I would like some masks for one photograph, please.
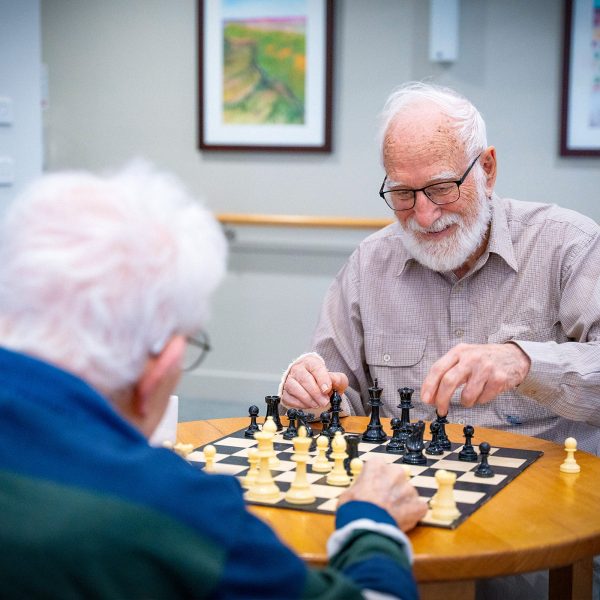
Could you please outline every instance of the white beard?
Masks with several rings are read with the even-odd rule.
[[[401,222],[401,239],[406,248],[416,261],[435,271],[442,272],[453,271],[464,265],[472,254],[479,248],[485,237],[491,218],[491,205],[484,193],[478,193],[478,210],[475,222],[471,225],[467,224],[463,216],[455,213],[444,214],[439,218],[428,228],[423,228],[416,223],[414,216],[410,217],[405,224]],[[456,230],[450,235],[438,240],[425,241],[415,236],[414,232],[428,233],[441,231],[452,224],[457,224]]]

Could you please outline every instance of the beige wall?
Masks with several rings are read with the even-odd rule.
[[[376,192],[383,176],[375,136],[377,114],[390,90],[403,80],[429,78],[456,88],[472,99],[486,118],[490,142],[497,147],[499,163],[498,193],[526,200],[556,202],[600,220],[600,160],[558,157],[563,0],[461,0],[460,50],[458,62],[448,65],[431,64],[428,59],[428,2],[424,0],[336,0],[335,18],[334,152],[322,155],[199,152],[197,148],[197,108],[196,13],[194,0],[42,0],[43,59],[49,67],[49,108],[45,114],[47,168],[71,167],[102,168],[117,165],[134,156],[143,156],[178,173],[217,212],[297,213],[379,217],[388,215]],[[232,245],[231,270],[224,287],[219,292],[210,329],[216,346],[203,371],[183,381],[183,393],[255,401],[257,395],[273,393],[278,375],[292,356],[307,348],[324,289],[357,240],[368,232],[239,230],[239,243]]]

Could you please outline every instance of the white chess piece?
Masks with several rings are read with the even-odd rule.
[[[264,431],[264,426],[262,431],[255,432],[254,437],[258,444],[259,471],[255,481],[246,493],[246,498],[251,501],[276,502],[280,497],[280,491],[273,479],[269,464],[269,460],[273,451],[273,434],[268,431]]]
[[[250,467],[246,475],[243,479],[241,483],[243,488],[248,489],[255,483],[258,473],[258,465],[259,461],[258,450],[255,448],[248,448],[248,460]]]
[[[460,512],[457,507],[454,497],[454,484],[456,480],[456,473],[440,469],[435,473],[435,478],[438,484],[438,490],[434,497],[435,501],[431,503],[431,516],[433,520],[450,522],[460,516]]]
[[[363,467],[363,461],[359,458],[353,458],[350,462],[350,468],[352,475],[352,482],[354,483],[359,476],[362,471]]]
[[[280,465],[280,461],[275,452],[273,446],[273,440],[277,432],[277,427],[272,416],[268,416],[262,428],[262,431],[271,434],[270,448],[269,465],[271,469],[278,467]]]
[[[209,473],[213,473],[215,469],[214,468],[214,461],[216,453],[216,449],[215,446],[209,444],[204,447],[203,453],[205,461],[204,471]]]
[[[299,431],[299,435],[293,439],[294,452],[292,459],[296,464],[296,472],[294,480],[285,496],[286,501],[293,504],[309,504],[315,501],[315,497],[310,484],[307,478],[307,464],[309,457],[309,448],[313,439],[306,436],[306,429],[302,426]]]
[[[337,431],[332,442],[332,451],[331,456],[334,460],[334,465],[333,469],[328,475],[326,480],[327,484],[337,486],[346,486],[350,485],[351,481],[344,466],[344,461],[348,456],[346,452],[347,443],[345,439],[340,431]]]
[[[574,454],[577,449],[577,442],[575,438],[570,437],[565,440],[565,451],[567,452],[567,456],[563,463],[560,466],[560,471],[566,473],[576,473],[580,472],[581,468],[577,463]]]
[[[317,439],[316,442],[318,453],[312,465],[312,471],[320,473],[328,473],[332,468],[331,464],[327,458],[326,453],[328,449],[329,443],[328,437],[324,435],[320,435]]]

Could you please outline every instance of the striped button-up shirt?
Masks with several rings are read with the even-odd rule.
[[[399,223],[392,224],[364,240],[341,270],[328,291],[312,346],[324,359],[329,370],[347,373],[350,383],[342,407],[350,414],[369,414],[368,390],[376,378],[383,389],[381,416],[400,416],[398,387],[414,388],[412,419],[433,419],[435,408],[419,402],[420,387],[432,364],[458,343],[482,344],[516,342],[532,360],[529,374],[517,389],[503,393],[489,403],[468,408],[460,406],[460,387],[453,396],[448,417],[453,422],[504,429],[563,443],[567,436],[576,437],[580,448],[600,455],[600,227],[589,218],[557,206],[515,201],[494,196],[490,237],[486,250],[467,274],[459,280],[451,273],[439,273],[422,266],[408,254],[399,235]]]

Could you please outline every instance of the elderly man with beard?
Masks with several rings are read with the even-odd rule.
[[[294,361],[283,376],[280,392],[284,406],[324,411],[333,388],[344,393],[342,408],[351,415],[368,413],[368,389],[376,378],[383,391],[382,417],[399,416],[397,388],[414,388],[412,419],[431,420],[437,411],[454,422],[505,429],[562,443],[567,436],[577,437],[580,448],[598,454],[600,447],[600,229],[590,218],[553,205],[499,198],[494,192],[497,168],[496,149],[487,143],[485,122],[471,102],[450,89],[414,82],[400,87],[389,97],[382,115],[382,159],[386,174],[379,193],[397,217],[397,222],[366,238],[343,267],[327,293],[311,352]]]

